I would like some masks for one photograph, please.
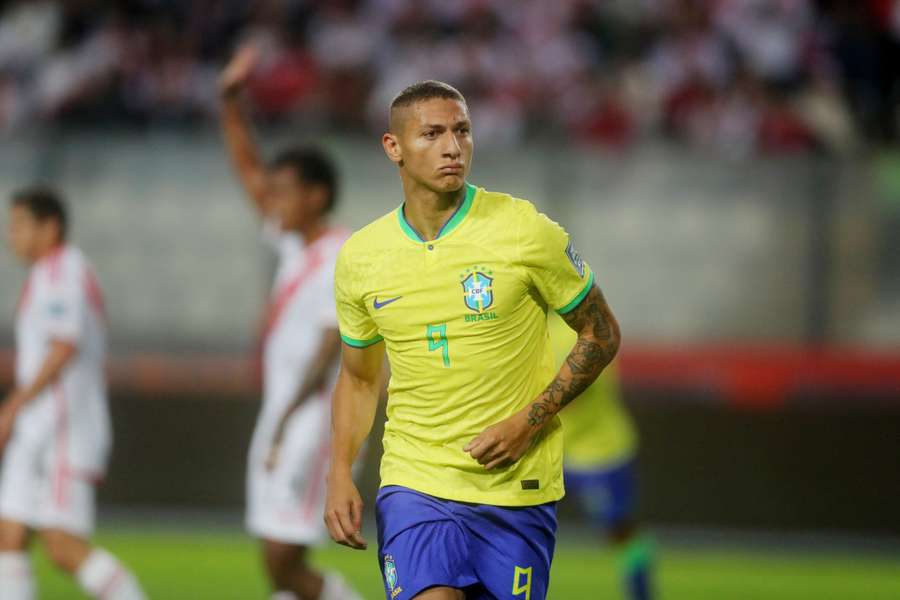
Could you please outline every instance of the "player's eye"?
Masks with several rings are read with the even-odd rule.
[[[425,132],[424,131],[423,136],[427,139],[434,139],[436,136],[436,132],[433,130],[429,130]]]
[[[463,135],[469,135],[471,129],[467,126],[462,126],[457,129],[457,132]]]

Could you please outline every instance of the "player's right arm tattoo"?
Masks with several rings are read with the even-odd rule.
[[[592,384],[603,370],[614,358],[618,350],[620,342],[619,326],[598,287],[594,286],[580,304],[574,310],[562,316],[568,325],[578,333],[578,339],[558,374],[529,408],[528,421],[532,427],[541,427],[551,418]]]

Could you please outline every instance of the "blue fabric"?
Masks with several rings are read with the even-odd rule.
[[[650,582],[651,577],[649,564],[645,564],[626,575],[626,588],[629,600],[651,600],[652,596]]]
[[[555,546],[556,518],[556,502],[530,507],[504,507],[456,502],[437,498],[398,486],[387,486],[380,490],[376,502],[379,558],[387,600],[406,600],[431,587],[446,586],[466,590],[467,600],[525,599],[544,600],[549,584],[550,567]]]
[[[589,518],[594,525],[607,529],[611,529],[635,519],[637,499],[635,465],[634,460],[628,460],[612,467],[587,471],[566,469],[565,474],[565,484],[568,495],[576,497]]]

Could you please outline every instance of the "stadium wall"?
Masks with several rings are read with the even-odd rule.
[[[733,407],[714,395],[644,385],[628,382],[627,399],[636,419],[642,442],[639,467],[643,517],[653,525],[667,525],[799,531],[822,530],[900,536],[900,516],[895,509],[900,498],[900,443],[895,432],[900,431],[900,406],[884,407],[884,398],[870,392],[853,396],[797,395],[782,407],[763,410]],[[248,397],[116,395],[113,405],[117,444],[108,478],[100,497],[104,505],[144,507],[240,508],[243,504],[245,455],[258,405]],[[378,419],[360,488],[371,508],[378,482],[377,465],[382,418]],[[563,514],[574,517],[574,506],[563,504]]]
[[[534,200],[548,214],[568,227],[585,258],[591,263],[629,338],[653,343],[722,340],[798,342],[808,340],[897,345],[900,341],[900,273],[878,269],[891,237],[869,166],[808,156],[736,161],[687,151],[657,141],[617,154],[551,143],[534,142],[514,150],[478,145],[472,182]],[[64,189],[72,204],[74,238],[95,262],[108,299],[114,350],[237,350],[250,348],[270,277],[270,258],[230,169],[219,137],[211,133],[169,133],[63,132],[11,140],[0,147],[0,196],[31,180],[47,180]],[[343,193],[336,220],[356,228],[400,204],[398,178],[375,138],[328,137],[323,140],[341,165]],[[23,273],[6,253],[0,253],[0,340],[10,340],[11,317]],[[283,146],[288,138],[282,133],[263,137],[271,150]]]

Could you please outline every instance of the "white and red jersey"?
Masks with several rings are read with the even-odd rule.
[[[278,266],[265,321],[262,347],[264,399],[263,416],[278,419],[302,386],[310,364],[315,360],[326,331],[338,328],[333,290],[334,269],[338,252],[349,235],[349,231],[338,228],[328,230],[312,244],[305,246],[300,235],[293,233],[280,233],[272,239],[278,254]],[[325,391],[329,394],[335,379],[337,366]]]
[[[16,435],[31,443],[42,445],[53,444],[57,449],[58,460],[65,462],[64,469],[92,476],[101,476],[104,472],[111,443],[111,433],[104,368],[106,349],[106,319],[102,294],[92,267],[78,248],[66,245],[58,248],[51,254],[33,265],[19,302],[16,321],[16,383],[20,388],[31,384],[41,369],[47,357],[51,342],[58,340],[73,343],[77,348],[77,353],[56,380],[25,406],[16,421]]]
[[[247,526],[252,534],[261,538],[302,545],[318,543],[326,534],[321,516],[325,500],[325,474],[327,470],[330,439],[330,397],[337,374],[337,364],[332,369],[323,390],[303,403],[288,419],[278,465],[273,471],[265,465],[272,446],[274,433],[287,408],[295,399],[328,331],[338,329],[333,288],[334,269],[338,251],[350,234],[346,230],[332,229],[307,246],[297,233],[277,233],[269,226],[265,235],[278,252],[278,267],[271,295],[262,339],[263,405],[254,433],[248,461],[247,496]]]

